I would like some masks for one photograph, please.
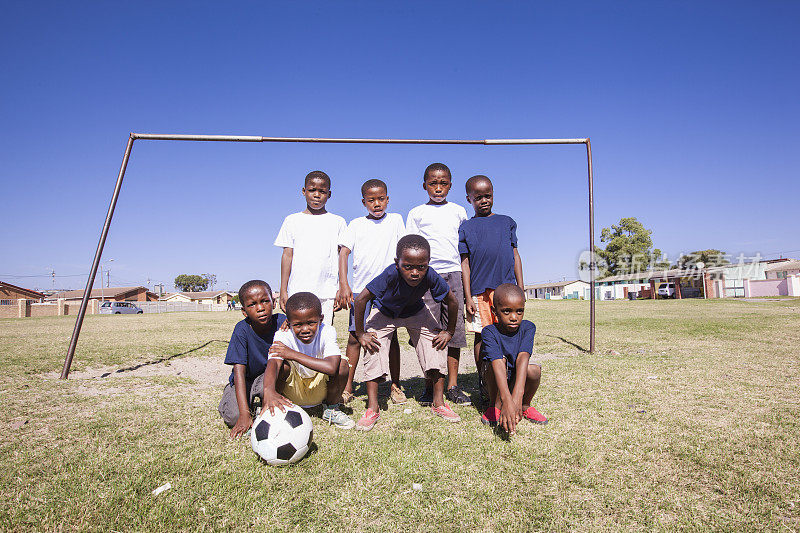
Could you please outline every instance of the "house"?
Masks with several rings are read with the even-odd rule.
[[[143,286],[135,287],[114,287],[92,288],[90,295],[90,300],[129,301],[154,301],[158,300],[158,296]],[[46,301],[56,301],[62,299],[67,301],[72,300],[80,300],[83,298],[84,290],[71,290],[69,291],[60,291],[46,297]]]
[[[226,304],[233,299],[232,294],[226,291],[202,291],[198,292],[182,292],[168,293],[161,297],[158,301],[187,302],[191,302],[207,304]]]
[[[46,295],[40,292],[20,287],[4,282],[0,281],[0,304],[5,305],[12,305],[16,304],[16,300],[31,300],[37,302],[42,302]]]
[[[637,298],[655,298],[660,284],[665,283],[673,283],[675,298],[698,297],[705,297],[705,288],[711,280],[711,275],[706,269],[668,269],[666,270],[654,270],[609,276],[596,281],[596,299],[605,300],[626,299],[630,293],[636,293]]]
[[[766,279],[783,279],[793,275],[800,275],[800,260],[791,259],[791,260],[782,261],[771,264],[764,269],[766,275]]]
[[[582,299],[588,298],[590,294],[589,290],[590,284],[584,281],[578,280],[573,280],[569,281],[565,281],[545,283],[524,286],[527,299]]]

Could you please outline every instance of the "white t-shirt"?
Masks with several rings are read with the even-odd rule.
[[[349,224],[345,232],[340,236],[339,245],[349,248],[353,259],[353,295],[360,293],[370,281],[380,274],[386,267],[393,263],[396,253],[396,246],[399,239],[406,234],[402,216],[395,213],[387,213],[379,220],[365,216],[354,219]]]
[[[334,298],[338,287],[338,244],[341,234],[346,228],[346,222],[342,217],[331,213],[315,215],[300,212],[289,215],[285,219],[274,242],[274,246],[293,248],[293,256],[288,286],[288,296],[300,292],[311,292],[321,299]]]
[[[408,215],[406,225],[407,234],[420,234],[429,241],[431,248],[431,259],[429,265],[438,273],[461,272],[461,261],[458,249],[458,230],[461,223],[468,218],[466,211],[462,206],[451,202],[440,204],[423,204],[412,209]]]
[[[280,330],[275,333],[273,342],[280,342],[290,349],[318,359],[334,356],[340,356],[341,353],[337,343],[335,327],[320,324],[318,331],[311,343],[306,344],[299,340],[291,330],[282,331]],[[306,367],[298,363],[292,361],[301,377],[308,378],[316,376],[317,372]],[[269,359],[284,359],[270,353]]]

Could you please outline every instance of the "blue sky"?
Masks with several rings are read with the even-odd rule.
[[[796,140],[800,5],[790,1],[742,2],[267,2],[5,3],[0,34],[0,117],[0,183],[2,187],[0,279],[28,287],[50,288],[52,267],[58,288],[83,288],[129,131],[280,136],[444,138],[591,137],[594,151],[597,232],[627,216],[637,216],[653,233],[654,244],[674,258],[681,252],[716,247],[732,253],[800,255],[797,231],[800,155]],[[366,178],[381,177],[390,184],[390,209],[403,214],[426,199],[420,176],[428,162],[443,161],[454,171],[453,200],[466,206],[462,183],[472,174],[485,173],[495,180],[495,210],[516,218],[527,283],[575,276],[578,253],[587,248],[585,155],[582,146],[500,147],[226,144],[137,141],[103,257],[111,262],[111,285],[170,284],[180,273],[217,273],[219,288],[236,288],[249,278],[279,281],[279,250],[271,245],[284,216],[305,207],[299,192],[306,172],[322,168],[334,179],[329,210],[349,220],[362,214],[358,187]]]

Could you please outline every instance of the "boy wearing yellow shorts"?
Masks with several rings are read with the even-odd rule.
[[[323,323],[322,305],[318,297],[309,292],[297,292],[287,299],[285,309],[289,330],[275,332],[274,340],[269,350],[269,357],[264,375],[264,387],[263,396],[264,408],[273,413],[275,408],[281,409],[294,403],[304,408],[323,404],[323,419],[342,429],[351,429],[356,423],[341,410],[341,395],[348,378],[348,363],[341,358],[341,353],[336,341],[336,332],[334,328]]]

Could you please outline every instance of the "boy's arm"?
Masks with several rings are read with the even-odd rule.
[[[269,409],[271,415],[274,415],[274,410],[277,406],[283,413],[286,407],[292,406],[292,402],[280,394],[275,390],[275,386],[278,374],[282,361],[275,359],[270,359],[267,363],[263,381],[263,403],[264,409]]]
[[[472,299],[471,290],[469,255],[467,254],[461,254],[462,282],[465,300],[465,310],[468,315],[474,316],[476,312],[476,307]]]
[[[521,258],[519,254],[518,250],[515,246],[513,249],[514,261],[514,272],[517,284],[524,292],[523,270]]]
[[[366,333],[364,329],[365,318],[364,316],[367,303],[375,298],[369,289],[365,288],[355,299],[354,304],[355,335],[360,344],[363,348],[371,353],[376,353],[380,347],[377,337],[374,333]]]
[[[293,248],[288,247],[284,247],[281,259],[281,277],[279,303],[280,307],[285,313],[285,304],[288,297],[288,281],[291,273],[293,254]]]
[[[455,333],[456,323],[458,312],[458,302],[452,290],[449,290],[444,300],[447,306],[448,312],[448,320],[447,329],[438,333],[432,342],[434,348],[441,350],[445,349]]]
[[[501,399],[501,406],[499,424],[509,433],[515,432],[516,424],[520,419],[519,417],[521,410],[517,408],[507,383],[506,362],[504,358],[498,358],[491,361],[492,371],[494,375],[497,392]]]
[[[527,377],[527,371],[530,358],[530,354],[526,352],[520,352],[517,357],[515,364],[515,374],[516,372],[514,387],[512,394],[512,398],[519,411],[519,419],[522,419],[522,400]]]
[[[274,342],[270,348],[269,353],[287,361],[294,361],[312,370],[329,375],[334,375],[338,369],[341,357],[340,355],[332,355],[321,359],[307,355],[289,348],[280,342]],[[271,358],[270,362],[276,360]],[[266,383],[266,375],[265,377],[265,385]]]
[[[340,246],[339,251],[339,261],[338,265],[339,273],[339,288],[336,295],[336,301],[341,309],[348,309],[353,299],[352,291],[349,285],[347,273],[348,267],[348,257],[352,250],[345,246]]]
[[[250,415],[250,411],[246,383],[246,366],[242,364],[234,364],[233,368],[234,382],[234,389],[237,403],[239,410],[239,416],[235,424],[230,431],[230,437],[235,438],[244,434],[252,426],[252,419]]]

